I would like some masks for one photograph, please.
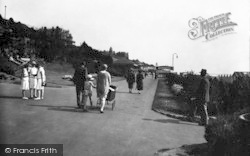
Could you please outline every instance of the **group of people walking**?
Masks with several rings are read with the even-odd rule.
[[[101,105],[100,109],[100,113],[103,113],[104,111],[107,95],[108,97],[109,90],[113,90],[110,88],[111,82],[111,74],[107,71],[108,67],[106,64],[101,65],[100,70],[97,75],[96,80],[96,85],[93,83],[94,79],[91,74],[90,76],[86,67],[86,63],[84,61],[80,66],[80,67],[76,69],[73,77],[73,81],[76,87],[76,95],[77,103],[78,107],[83,109],[87,111],[87,102],[89,98],[90,105],[93,106],[92,96],[93,88],[96,88],[97,96],[97,103]],[[44,68],[41,63],[37,63],[33,60],[31,63],[25,64],[22,70],[21,80],[22,99],[29,99],[39,100],[44,99],[44,87],[46,84],[46,79],[45,72]],[[207,72],[205,69],[202,69],[201,74],[202,78],[198,89],[196,99],[197,103],[200,103],[201,119],[201,125],[207,125],[209,119],[207,109],[207,104],[209,101],[209,95],[210,83],[207,77],[206,78]],[[143,89],[143,81],[144,77],[141,69],[137,71],[139,72],[135,72],[131,69],[129,69],[126,78],[128,85],[129,93],[132,93],[135,82],[136,84],[136,88],[139,95]],[[193,117],[196,111],[198,107],[197,108],[197,104],[193,110]],[[30,92],[30,97],[28,98],[26,94],[26,90]]]
[[[100,113],[103,113],[105,108],[106,100],[110,87],[111,83],[111,76],[109,72],[107,71],[108,67],[106,64],[101,65],[100,70],[97,75],[96,80],[96,85],[94,85],[93,80],[94,80],[92,76],[88,74],[88,71],[86,67],[86,63],[84,61],[80,66],[80,67],[76,69],[73,77],[73,81],[76,87],[76,93],[77,103],[78,107],[83,109],[83,110],[87,111],[87,104],[88,98],[92,107],[93,104],[92,99],[92,92],[93,88],[96,88],[97,94],[98,102],[101,106],[100,111]]]
[[[22,98],[26,100],[30,98],[30,99],[39,100],[44,99],[44,87],[46,83],[46,79],[45,72],[44,68],[40,62],[39,64],[34,61],[30,62],[32,63],[25,64],[22,70],[21,78],[21,82]],[[30,97],[27,97],[26,92],[29,91],[30,93]]]
[[[136,88],[138,92],[139,95],[143,89],[143,81],[144,77],[142,73],[142,69],[141,71],[140,69],[136,75],[135,72],[131,69],[130,68],[126,77],[128,85],[129,90],[129,94],[130,92],[131,94],[134,87],[134,83],[136,83]]]

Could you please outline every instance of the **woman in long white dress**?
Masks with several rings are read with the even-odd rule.
[[[35,97],[35,100],[39,100],[44,98],[44,88],[46,79],[44,67],[43,68],[41,64],[38,64],[37,80],[37,84],[36,88],[38,95],[36,99]]]
[[[37,78],[37,74],[38,70],[36,66],[36,62],[34,61],[32,61],[32,65],[29,70],[29,80],[30,92],[30,96],[31,98],[35,98],[37,96],[36,94]]]
[[[30,90],[29,89],[29,78],[28,69],[28,65],[25,65],[23,69],[22,68],[21,83],[22,97],[22,99],[28,99],[28,97],[26,95],[26,91]]]

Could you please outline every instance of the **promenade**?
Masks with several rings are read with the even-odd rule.
[[[152,103],[154,99],[155,92],[158,81],[149,77],[144,80],[144,89],[142,94],[133,93],[133,94],[128,93],[127,84],[125,80],[112,83],[118,87],[116,95],[116,105],[114,111],[111,110],[111,105],[108,105],[102,114],[96,109],[90,109],[89,112],[75,112],[76,102],[75,87],[69,87],[55,88],[45,87],[45,99],[40,101],[28,100],[21,100],[21,95],[20,86],[14,84],[0,83],[0,121],[1,133],[0,144],[63,144],[64,152],[64,156],[152,156],[159,149],[179,147],[185,144],[189,144],[204,143],[204,127],[198,125],[194,123],[186,122],[164,116],[151,110]],[[93,95],[94,105],[96,102],[96,94]]]

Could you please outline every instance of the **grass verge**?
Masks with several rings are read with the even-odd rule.
[[[186,102],[183,101],[180,97],[173,95],[169,89],[168,85],[166,84],[166,80],[162,78],[158,80],[158,83],[154,99],[152,107],[152,109],[158,112],[169,114],[173,113],[180,116],[187,117],[188,114],[190,110]]]

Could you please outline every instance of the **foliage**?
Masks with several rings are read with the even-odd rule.
[[[210,155],[222,155],[220,156],[229,155],[237,155],[246,156],[250,155],[249,144],[250,146],[250,136],[248,131],[250,127],[250,126],[249,122],[246,126],[246,123],[245,123],[239,119],[239,115],[242,111],[235,113],[232,115],[221,115],[217,117],[217,119],[210,122],[205,131],[205,137],[208,142]],[[244,111],[249,111],[249,109],[245,109]]]
[[[172,86],[174,84],[183,84],[183,78],[182,80],[181,76],[178,75],[173,73],[168,73],[166,76],[169,86]]]
[[[73,64],[75,66],[84,61],[92,63],[93,61],[96,62],[106,63],[110,66],[112,65],[113,61],[112,57],[107,53],[96,50],[89,46],[85,42],[79,47],[75,46],[74,43],[73,38],[69,31],[61,28],[57,26],[51,28],[43,27],[36,29],[27,27],[26,25],[19,22],[15,22],[11,17],[8,21],[0,17],[1,24],[0,25],[0,44],[2,51],[6,48],[13,48],[18,50],[18,55],[22,57],[30,57],[34,55],[38,58],[43,58],[46,62],[61,61]]]
[[[212,113],[216,115],[216,119],[210,119],[209,124],[206,128],[205,137],[208,142],[209,148],[209,155],[218,155],[222,156],[227,155],[231,156],[236,155],[241,155],[246,156],[250,155],[250,133],[249,135],[250,124],[242,123],[244,122],[239,119],[239,115],[246,112],[250,112],[250,78],[246,76],[239,77],[235,77],[233,82],[226,82],[222,80],[215,78],[210,78],[210,82],[211,86],[210,91],[210,102],[208,106],[208,110],[210,114]],[[200,80],[198,75],[189,74],[184,76],[174,75],[168,75],[167,79],[170,85],[177,84],[182,84],[184,88],[182,96],[186,97],[183,99],[189,100],[190,98],[195,96]],[[211,108],[215,105],[215,109]]]
[[[235,79],[232,83],[226,82],[223,81],[216,78],[210,78],[210,102],[208,106],[208,109],[210,113],[217,114],[231,114],[240,110],[246,107],[250,107],[250,78],[246,76],[244,77],[239,77]],[[175,74],[171,73],[167,75],[167,80],[169,85],[171,86],[174,84],[180,84],[183,86],[184,90],[182,94],[185,98],[183,99],[189,99],[196,96],[196,91],[200,82],[200,76],[192,74],[188,74],[184,76],[182,76]]]
[[[15,71],[15,66],[14,68],[13,63],[10,63],[6,58],[2,57],[0,57],[0,63],[1,61],[0,66],[0,72],[2,72],[6,73],[10,75],[14,75]]]

